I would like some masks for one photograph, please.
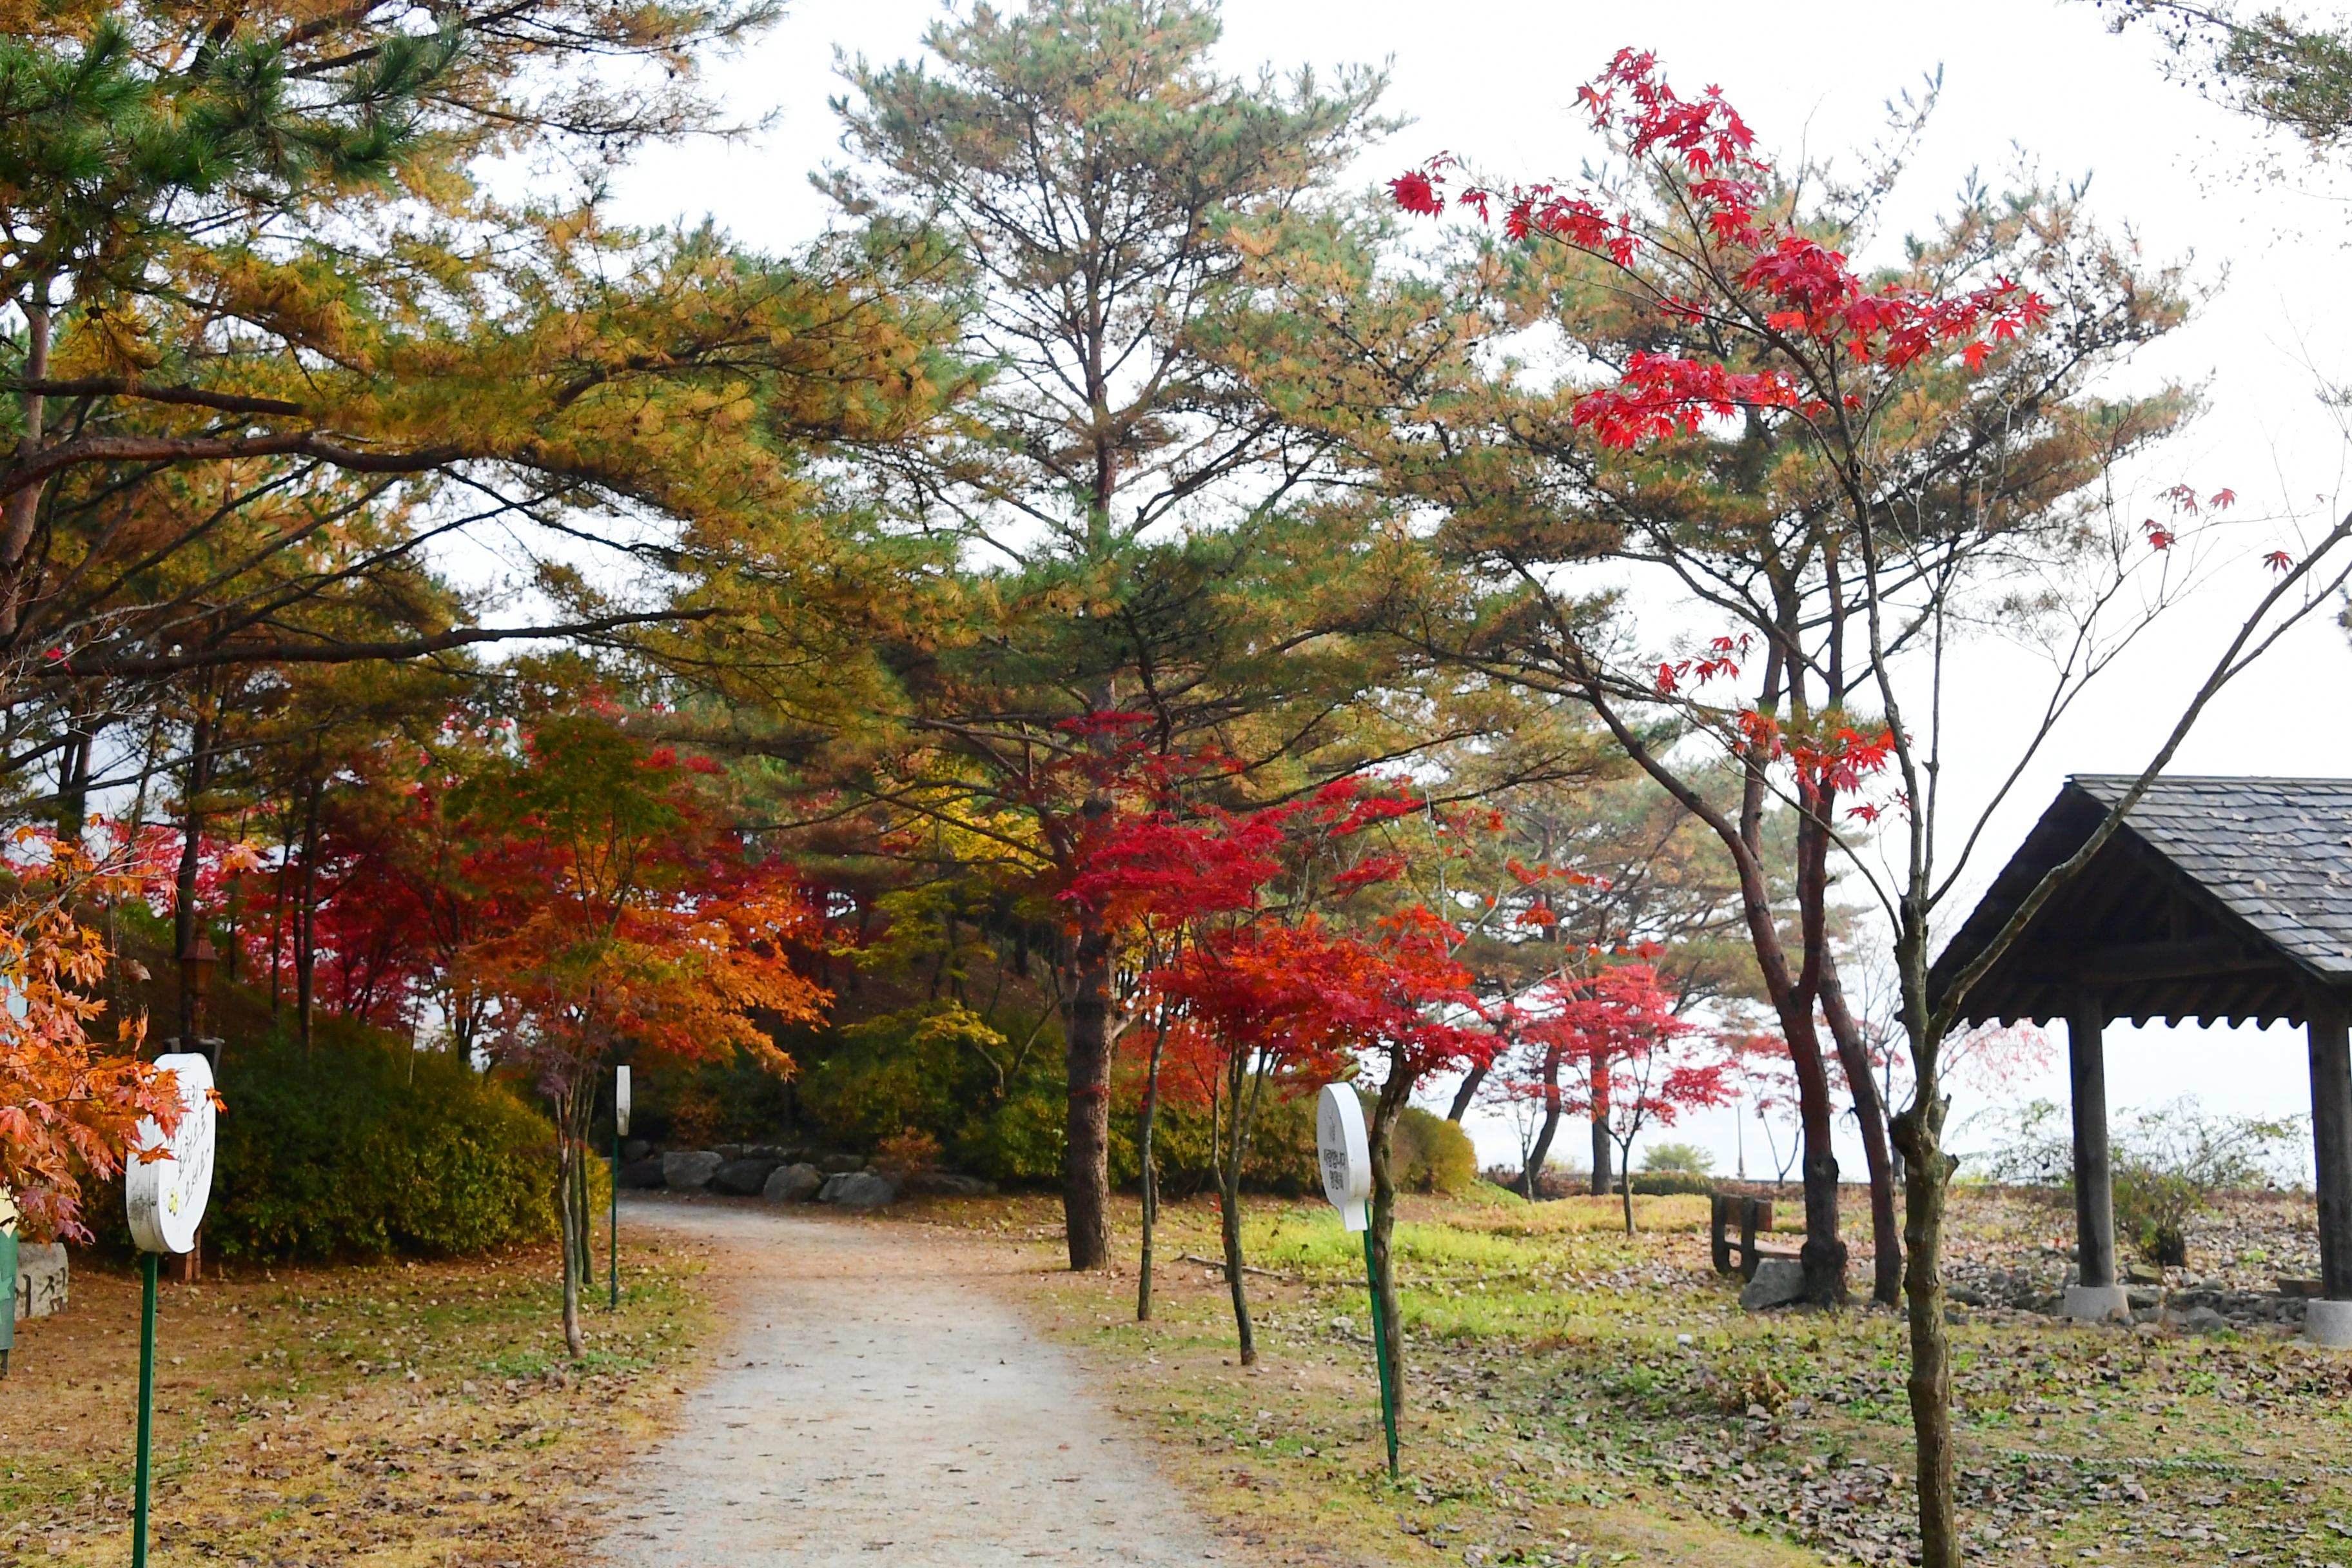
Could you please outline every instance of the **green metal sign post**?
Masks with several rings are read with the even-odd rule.
[[[1378,1371],[1385,1432],[1388,1470],[1391,1480],[1398,1479],[1398,1440],[1394,1394],[1391,1380],[1386,1342],[1385,1322],[1375,1264],[1372,1233],[1368,1224],[1364,1235],[1367,1278],[1374,1344],[1374,1358]]]
[[[131,1568],[146,1568],[149,1520],[156,1310],[159,1256],[151,1250],[141,1252],[142,1298],[133,1530]]]
[[[1372,1185],[1368,1137],[1360,1103],[1352,1084],[1332,1084],[1320,1090],[1317,1120],[1318,1157],[1327,1196],[1349,1231],[1363,1233],[1375,1362],[1379,1375],[1388,1470],[1391,1482],[1398,1478],[1399,1452],[1396,1415],[1396,1391],[1392,1388],[1370,1208]]]
[[[12,1221],[0,1222],[0,1379],[7,1374],[15,1331],[15,1309],[18,1272],[18,1239]]]
[[[179,1121],[167,1137],[152,1120],[141,1122],[135,1146],[149,1157],[131,1159],[124,1171],[126,1216],[132,1239],[140,1250],[142,1294],[131,1568],[146,1568],[151,1488],[158,1270],[162,1255],[185,1255],[194,1248],[212,1186],[215,1149],[215,1109],[210,1059],[198,1052],[158,1056],[153,1067],[173,1075],[181,1101]]]

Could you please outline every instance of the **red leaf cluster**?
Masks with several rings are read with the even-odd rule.
[[[1754,133],[1715,87],[1693,100],[1675,94],[1650,52],[1623,49],[1578,95],[1597,126],[1610,132],[1632,160],[1658,162],[1680,185],[1705,241],[1725,254],[1708,258],[1708,272],[1732,279],[1732,289],[1710,303],[1667,298],[1656,309],[1672,321],[1713,321],[1728,331],[1750,333],[1794,367],[1739,372],[1716,361],[1643,352],[1633,354],[1615,384],[1579,400],[1572,418],[1610,447],[1626,448],[1697,430],[1705,421],[1758,409],[1790,409],[1807,418],[1861,406],[1861,395],[1836,387],[1831,366],[1803,350],[1831,344],[1850,359],[1895,372],[1940,353],[1954,352],[1970,373],[1981,371],[1998,345],[2048,318],[2047,301],[2006,279],[1948,298],[1898,284],[1867,285],[1844,255],[1761,214],[1770,168],[1753,153]],[[1629,271],[1650,240],[1633,214],[1608,215],[1591,195],[1538,182],[1498,188],[1472,184],[1453,199],[1491,223],[1499,208],[1503,230],[1513,241],[1549,238]],[[1399,208],[1423,216],[1443,214],[1454,159],[1443,155],[1390,182]]]

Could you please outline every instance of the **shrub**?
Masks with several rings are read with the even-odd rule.
[[[299,1048],[283,1042],[231,1047],[225,1062],[216,1181],[205,1227],[206,1250],[223,1258],[267,1261],[450,1255],[479,1251],[553,1235],[551,1126],[504,1084],[485,1079],[446,1053],[415,1053],[367,1037],[323,1041],[309,1062]]]
[[[2129,1117],[2110,1142],[2116,1227],[2147,1262],[2162,1268],[2187,1263],[2187,1223],[2219,1192],[2266,1186],[2287,1165],[2303,1142],[2298,1122],[2206,1114],[2187,1100]]]
[[[874,1155],[874,1165],[883,1172],[902,1176],[937,1169],[940,1152],[940,1143],[930,1133],[909,1127],[877,1142]]]
[[[1456,1194],[1468,1192],[1479,1179],[1475,1146],[1460,1125],[1418,1107],[1406,1106],[1401,1114],[1394,1136],[1394,1173],[1400,1189],[1414,1192]],[[1309,1153],[1314,1149],[1311,1125],[1307,1142]]]
[[[1713,1159],[1711,1152],[1695,1144],[1685,1142],[1667,1142],[1655,1145],[1645,1151],[1641,1168],[1644,1173],[1677,1173],[1703,1176],[1711,1173]]]
[[[1630,1179],[1631,1190],[1636,1195],[1706,1194],[1714,1192],[1715,1183],[1709,1176],[1685,1171],[1664,1170],[1638,1173]]]
[[[2110,1121],[2110,1157],[2116,1234],[2147,1261],[2160,1267],[2185,1264],[2187,1225],[2219,1192],[2267,1186],[2295,1174],[2307,1138],[2301,1119],[2273,1121],[2206,1113],[2188,1098],[2154,1110],[2124,1113]],[[2040,1100],[2013,1113],[2000,1129],[1996,1144],[1979,1162],[1982,1173],[1995,1181],[2044,1186],[2059,1200],[2071,1199],[2073,1173],[2070,1115],[2064,1106]]]

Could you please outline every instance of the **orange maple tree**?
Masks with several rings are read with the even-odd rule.
[[[94,900],[138,895],[144,884],[126,858],[99,859],[75,846],[26,828],[16,835],[9,886],[0,900],[0,1196],[13,1196],[22,1231],[33,1238],[89,1239],[82,1215],[82,1182],[112,1177],[133,1154],[139,1123],[151,1117],[167,1135],[177,1125],[181,1103],[173,1075],[139,1058],[145,1016],[116,1018],[113,1040],[92,1037],[91,1029],[108,1009],[93,994],[105,977],[109,953],[104,939],[78,912]]]
[[[465,873],[493,912],[457,961],[467,987],[488,1001],[481,1047],[533,1083],[553,1110],[558,1130],[559,1213],[565,1242],[563,1324],[572,1354],[581,1353],[577,1298],[588,1267],[587,1137],[603,1068],[624,1050],[698,1061],[744,1050],[781,1075],[793,1067],[761,1024],[815,1022],[831,997],[793,966],[793,955],[816,939],[818,918],[793,868],[761,855],[726,823],[701,781],[716,765],[643,742],[617,712],[593,711],[553,716],[537,724],[512,752],[492,759],[449,798],[475,843]]]

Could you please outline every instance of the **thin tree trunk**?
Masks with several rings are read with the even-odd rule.
[[[568,1353],[576,1362],[585,1352],[579,1315],[583,1284],[578,1260],[585,1247],[581,1237],[585,1217],[575,1194],[576,1168],[583,1142],[573,1134],[578,1118],[578,1101],[585,1097],[577,1087],[568,1091],[557,1107],[558,1140],[557,1200],[562,1268],[562,1323]]]
[[[1625,1173],[1621,1184],[1624,1233],[1630,1237],[1635,1233],[1630,1166],[1630,1142],[1624,1151]]]
[[[1066,1049],[1067,1098],[1064,1194],[1067,1251],[1072,1270],[1099,1269],[1109,1263],[1108,1156],[1110,1062],[1110,1002],[1112,944],[1109,933],[1097,918],[1082,912],[1073,942]]]
[[[280,1016],[282,1006],[282,968],[288,918],[287,901],[288,883],[296,851],[290,811],[281,830],[282,849],[271,911],[270,960],[270,1008],[273,1023]]]
[[[1489,1074],[1490,1065],[1481,1063],[1472,1067],[1465,1075],[1454,1096],[1447,1114],[1447,1120],[1460,1123]]]
[[[1240,1181],[1247,1135],[1248,1108],[1244,1097],[1250,1081],[1246,1054],[1236,1049],[1231,1056],[1226,1075],[1227,1100],[1229,1103],[1228,1133],[1220,1167],[1221,1230],[1226,1274],[1237,1331],[1239,1363],[1245,1367],[1254,1364],[1257,1357],[1247,1299],[1241,1231]]]
[[[316,946],[315,934],[316,892],[316,866],[320,808],[324,784],[323,777],[310,779],[306,798],[296,922],[295,963],[299,1039],[307,1063],[312,1058]]]
[[[96,733],[78,704],[68,721],[68,742],[60,762],[60,777],[56,826],[60,838],[69,844],[79,845],[87,824],[89,777]]]
[[[1604,1060],[1596,1060],[1591,1069],[1591,1179],[1590,1188],[1591,1195],[1607,1195],[1611,1189],[1613,1146],[1609,1132],[1610,1064]]]
[[[1521,1194],[1531,1202],[1540,1200],[1540,1180],[1549,1160],[1549,1152],[1564,1110],[1559,1089],[1560,1048],[1557,1046],[1548,1046],[1543,1068],[1544,1111],[1538,1133],[1526,1159],[1521,1180]]]
[[[1372,1179],[1370,1223],[1373,1289],[1380,1305],[1377,1352],[1386,1364],[1392,1405],[1401,1414],[1405,1407],[1404,1352],[1401,1300],[1393,1260],[1393,1231],[1397,1187],[1394,1176],[1394,1130],[1410,1095],[1410,1084],[1402,1067],[1391,1056],[1387,1075],[1375,1100],[1369,1141]]]
[[[1140,1164],[1140,1242],[1137,1312],[1138,1321],[1150,1321],[1152,1314],[1152,1279],[1158,1203],[1158,1184],[1153,1154],[1160,1068],[1167,1029],[1164,1015],[1157,1021],[1150,1057],[1139,1130],[1139,1147]]]
[[[181,1050],[194,1050],[197,1035],[196,999],[193,972],[187,961],[198,937],[197,889],[205,817],[202,798],[209,785],[214,737],[212,721],[204,695],[199,695],[197,714],[193,726],[182,818],[183,844],[174,882],[174,954],[178,985],[177,1006],[177,1037]]]
[[[1915,1461],[1922,1547],[1921,1568],[1956,1568],[1960,1560],[1954,1498],[1954,1458],[1950,1415],[1950,1378],[1944,1286],[1939,1268],[1940,1237],[1950,1175],[1958,1163],[1943,1152],[1941,1136],[1948,1102],[1941,1097],[1936,1046],[1920,1048],[1916,1031],[1913,1033],[1916,1091],[1912,1105],[1894,1121],[1893,1136],[1905,1156],[1906,1267],[1905,1279],[1911,1352],[1907,1390],[1915,1429]]]
[[[585,1137],[576,1141],[573,1162],[573,1197],[582,1221],[575,1230],[578,1273],[583,1288],[593,1288],[594,1283],[592,1206]]]

